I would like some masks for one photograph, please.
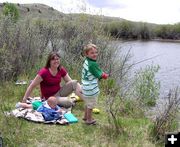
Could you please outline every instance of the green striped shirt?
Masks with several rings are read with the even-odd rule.
[[[83,64],[82,75],[82,80],[81,78],[82,84],[82,91],[83,95],[87,97],[96,96],[98,94],[99,94],[98,80],[101,78],[103,72],[102,71],[99,67],[99,66],[96,62],[96,61],[89,58],[86,58]]]

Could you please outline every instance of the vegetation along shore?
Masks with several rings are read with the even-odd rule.
[[[109,43],[114,39],[140,39],[144,40],[155,39],[163,39],[180,40],[180,23],[172,25],[160,25],[141,22],[134,22],[118,18],[109,17],[98,15],[89,15],[84,13],[78,14],[65,14],[58,11],[51,7],[41,4],[20,4],[0,3],[0,77],[1,81],[0,86],[0,137],[2,137],[4,146],[74,146],[111,146],[115,147],[123,146],[127,147],[138,146],[164,146],[164,140],[165,132],[172,132],[178,130],[178,121],[176,118],[180,101],[178,87],[170,90],[167,102],[163,110],[157,112],[155,116],[150,114],[150,110],[155,106],[159,97],[160,81],[156,81],[155,76],[159,69],[159,65],[154,65],[148,66],[136,72],[134,76],[130,76],[132,68],[136,65],[129,63],[131,55],[128,51],[126,55],[121,54],[117,56],[118,47],[114,44]],[[72,78],[80,80],[81,67],[84,59],[82,55],[82,48],[90,41],[97,45],[99,52],[98,62],[104,71],[110,74],[110,78],[106,81],[100,81],[101,93],[99,97],[99,105],[100,113],[93,116],[98,120],[98,125],[94,126],[88,126],[83,123],[82,119],[84,107],[83,102],[76,103],[72,111],[79,119],[78,123],[66,126],[56,125],[49,125],[34,123],[12,117],[5,116],[4,113],[14,109],[17,102],[21,100],[28,85],[14,85],[17,80],[31,81],[41,67],[45,65],[45,60],[50,51],[58,51],[61,55],[61,62],[67,69]],[[37,89],[32,96],[40,96],[39,91]]]

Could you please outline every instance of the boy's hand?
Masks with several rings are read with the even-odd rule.
[[[100,76],[104,79],[106,79],[110,76],[109,75],[103,72],[102,76]]]

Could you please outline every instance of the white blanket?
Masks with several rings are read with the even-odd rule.
[[[49,121],[45,121],[41,113],[42,112],[37,112],[36,110],[28,109],[20,108],[16,108],[18,109],[15,109],[10,112],[6,112],[5,115],[8,116],[13,116],[19,118],[23,118],[30,121],[41,123],[47,123],[45,124],[50,123],[64,125],[69,124],[67,120],[63,117],[65,116],[63,114],[62,117],[60,119],[56,120]]]

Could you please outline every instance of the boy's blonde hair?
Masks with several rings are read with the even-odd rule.
[[[83,55],[86,55],[88,51],[92,49],[92,48],[96,48],[97,50],[97,46],[94,44],[90,43],[86,45],[83,50]]]

